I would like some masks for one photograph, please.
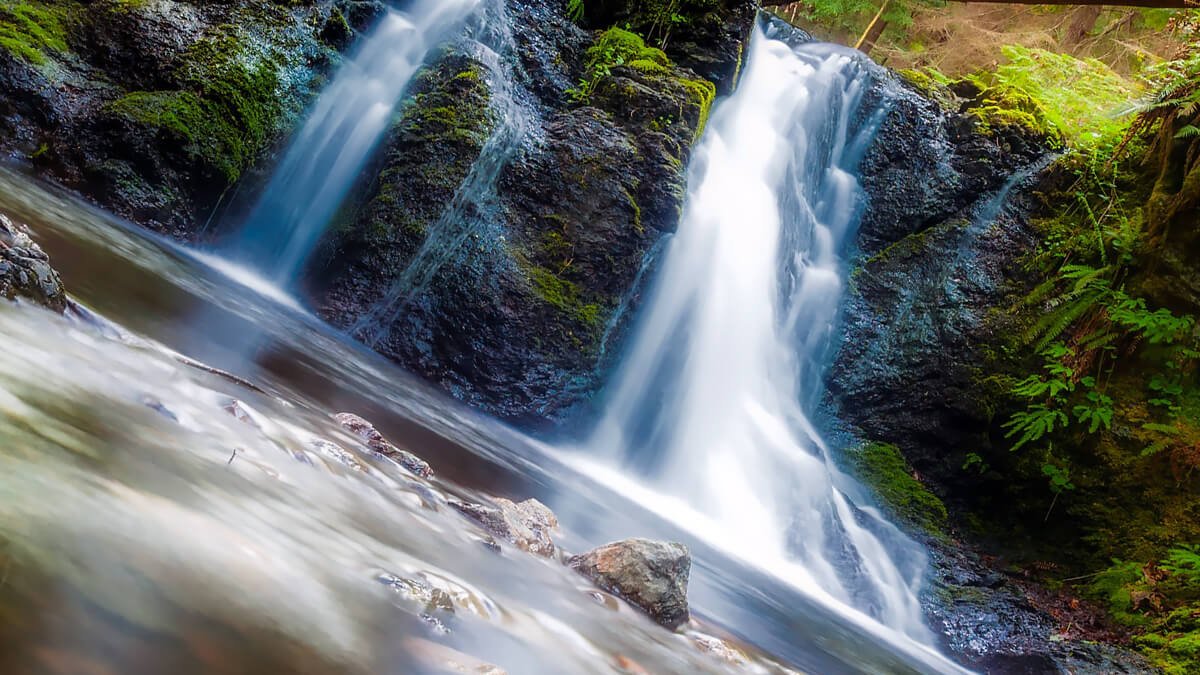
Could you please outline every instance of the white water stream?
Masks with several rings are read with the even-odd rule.
[[[275,172],[253,212],[230,248],[233,256],[243,260],[282,287],[292,283],[355,183],[387,130],[395,110],[408,85],[430,52],[479,5],[479,0],[416,0],[405,13],[388,11],[352,59],[346,62],[321,96]]]
[[[861,613],[923,644],[931,641],[916,598],[925,562],[924,552],[868,507],[855,505],[849,495],[862,493],[835,465],[811,418],[823,388],[822,378],[845,284],[845,267],[839,255],[855,231],[863,200],[854,171],[879,119],[860,104],[871,77],[865,58],[841,47],[813,44],[793,48],[759,34],[751,44],[747,69],[736,94],[718,106],[694,161],[683,222],[669,246],[620,372],[607,393],[607,412],[589,442],[591,454],[626,467],[618,471],[585,460],[589,473],[624,491],[658,503],[656,510],[707,540],[790,580],[811,594],[852,614]],[[629,480],[630,467],[646,478],[643,486]]]

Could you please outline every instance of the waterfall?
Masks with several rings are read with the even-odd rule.
[[[391,329],[409,308],[410,302],[425,290],[444,266],[469,254],[469,247],[476,241],[503,242],[504,234],[497,189],[501,173],[526,141],[540,129],[542,123],[519,76],[520,61],[507,7],[503,0],[485,0],[481,12],[484,29],[470,42],[472,55],[486,68],[490,95],[489,106],[495,118],[495,126],[464,180],[435,222],[429,225],[428,234],[407,265],[392,282],[384,295],[350,327],[350,333],[369,346],[376,347],[389,336]]]
[[[430,51],[473,11],[480,0],[416,0],[406,12],[388,11],[357,52],[340,70],[319,98],[304,125],[294,139],[251,214],[228,250],[279,285],[287,285],[295,279],[387,130],[403,93]]]
[[[588,443],[594,456],[607,456],[647,477],[665,508],[677,508],[691,530],[760,565],[787,568],[789,575],[821,599],[852,608],[914,639],[930,641],[916,596],[925,564],[924,552],[867,504],[862,488],[837,468],[811,417],[822,396],[824,375],[846,280],[841,252],[854,235],[863,199],[854,171],[885,111],[863,105],[864,92],[872,83],[871,64],[857,52],[829,45],[809,44],[792,47],[757,32],[751,44],[746,72],[736,94],[718,105],[691,167],[687,202],[679,230],[670,241],[630,347],[605,396],[606,411]]]

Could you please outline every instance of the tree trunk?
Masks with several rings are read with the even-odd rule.
[[[860,44],[856,47],[863,53],[869,55],[880,37],[888,25],[888,22],[881,19],[872,24],[862,38]]]
[[[1097,5],[1080,6],[1074,11],[1070,22],[1063,37],[1062,45],[1068,48],[1078,46],[1089,34],[1103,10],[1103,6]]]

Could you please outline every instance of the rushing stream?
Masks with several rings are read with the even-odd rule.
[[[265,277],[281,285],[293,281],[354,184],[384,135],[407,86],[429,54],[477,5],[479,0],[419,0],[405,13],[387,12],[353,58],[346,63],[316,103],[302,129],[298,133],[239,235],[229,244],[231,255],[258,268]]]
[[[830,46],[791,47],[758,35],[738,94],[719,104],[693,166],[685,221],[670,244],[624,365],[609,390],[609,413],[581,454],[540,443],[449,400],[321,322],[268,285],[247,286],[192,253],[6,170],[0,172],[0,209],[28,222],[86,312],[65,320],[34,308],[0,304],[0,440],[0,667],[0,672],[445,672],[447,660],[495,662],[511,673],[602,673],[635,662],[649,672],[781,672],[779,663],[817,673],[960,672],[931,646],[915,597],[924,566],[923,554],[868,505],[860,487],[838,471],[811,421],[843,286],[842,249],[854,230],[861,202],[853,172],[877,120],[859,104],[869,76],[862,61]],[[293,148],[309,147],[309,165],[286,156],[245,233],[247,249],[266,277],[286,285],[341,202],[423,56],[474,7],[471,1],[428,0],[404,16],[391,14],[322,98]],[[684,541],[694,553],[690,599],[702,629],[744,644],[749,660],[739,667],[694,648],[695,633],[672,634],[612,601],[597,602],[586,581],[558,563],[507,549],[497,556],[447,503],[448,498],[483,500],[482,493],[543,500],[560,515],[562,548],[577,552],[612,539],[639,536]],[[438,478],[422,481],[370,452],[329,418],[342,409],[362,414],[433,466]],[[502,127],[494,144],[509,149],[520,125]],[[191,358],[231,372],[244,381],[194,366]],[[368,94],[386,71],[387,88]],[[379,128],[355,120],[366,110]]]

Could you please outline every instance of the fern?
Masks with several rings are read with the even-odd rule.
[[[567,9],[568,17],[573,21],[578,23],[585,17],[585,11],[584,0],[568,0],[567,5]]]
[[[1063,412],[1050,408],[1044,404],[1036,404],[1030,406],[1026,411],[1014,413],[1010,419],[1002,427],[1009,430],[1005,438],[1019,437],[1017,441],[1012,447],[1010,451],[1016,451],[1029,443],[1037,441],[1054,431],[1056,427],[1066,427],[1069,423],[1069,419]]]
[[[1175,139],[1187,139],[1200,137],[1200,127],[1189,124],[1181,128],[1175,135]]]
[[[1160,567],[1164,570],[1179,578],[1185,584],[1192,587],[1200,587],[1200,545],[1182,545],[1171,549],[1164,560],[1160,562]]]
[[[1084,285],[1068,292],[1048,304],[1048,310],[1027,332],[1025,336],[1027,342],[1034,343],[1035,349],[1042,350],[1061,337],[1066,330],[1080,319],[1100,308],[1106,295],[1106,288],[1098,285]]]

